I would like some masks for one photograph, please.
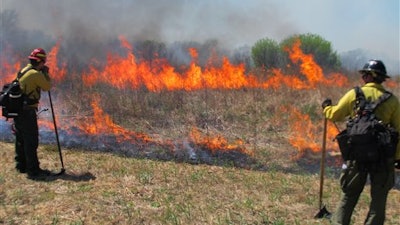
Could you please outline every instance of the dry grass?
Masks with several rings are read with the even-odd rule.
[[[30,181],[13,169],[13,145],[1,142],[0,199],[0,223],[5,224],[329,224],[327,220],[316,220],[312,218],[318,209],[319,175],[314,173],[293,173],[280,170],[259,171],[208,165],[193,165],[184,163],[168,162],[120,157],[113,154],[88,152],[69,149],[64,151],[67,168],[67,174],[45,182]],[[333,210],[340,194],[336,178],[331,174],[325,179],[324,200],[329,210]],[[387,224],[398,224],[400,218],[397,210],[400,197],[399,187],[390,192],[387,213]],[[58,156],[53,146],[42,146],[39,151],[43,167],[57,169]],[[367,209],[369,186],[361,196],[360,203],[355,212],[355,219],[362,221]]]
[[[240,137],[253,152],[251,164],[240,166],[228,163],[194,164],[173,160],[161,161],[154,158],[131,158],[117,154],[84,150],[62,148],[67,171],[65,175],[42,182],[29,180],[14,170],[13,147],[12,143],[0,142],[0,224],[269,224],[273,225],[294,224],[329,224],[329,220],[317,220],[312,217],[318,212],[319,176],[319,154],[306,153],[300,158],[295,158],[297,151],[288,143],[287,138],[290,133],[286,112],[276,106],[295,105],[304,113],[309,114],[315,123],[321,121],[319,104],[324,97],[329,96],[337,100],[346,89],[324,87],[319,90],[306,91],[278,90],[201,91],[189,94],[185,93],[130,93],[114,101],[102,102],[116,123],[132,130],[155,134],[168,139],[183,138],[194,126],[206,132],[218,133],[231,140]],[[329,156],[324,188],[324,202],[329,210],[333,212],[339,199],[340,191],[337,178],[338,172],[338,157]],[[400,200],[400,183],[390,192],[387,207],[387,225],[399,224],[400,218],[398,207]],[[42,167],[56,170],[60,167],[57,149],[54,145],[40,145],[39,154]],[[361,224],[367,212],[369,201],[369,186],[367,185],[354,214],[355,224]],[[75,111],[86,110],[77,104]],[[399,97],[399,88],[395,92]]]

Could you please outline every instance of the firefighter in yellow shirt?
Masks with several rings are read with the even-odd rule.
[[[394,186],[395,177],[394,168],[400,169],[400,144],[397,144],[396,152],[394,157],[386,158],[383,167],[377,170],[361,169],[356,160],[348,160],[344,162],[340,178],[340,182],[343,193],[337,209],[332,218],[332,224],[339,225],[346,225],[350,224],[352,214],[369,175],[371,182],[371,201],[369,211],[364,224],[371,225],[384,224],[386,203],[389,190]],[[382,84],[388,77],[385,66],[381,60],[369,60],[360,71],[364,84],[361,88],[366,98],[372,101],[377,100],[385,91]],[[322,104],[324,116],[331,121],[343,121],[347,117],[354,117],[354,108],[356,100],[356,92],[352,89],[345,94],[339,101],[337,105],[332,105],[331,99],[326,99]],[[393,95],[384,102],[375,110],[375,114],[386,124],[390,124],[397,132],[400,132],[400,104],[398,98]]]
[[[45,65],[46,61],[46,53],[41,47],[33,50],[29,56],[30,63],[20,71],[24,75],[18,79],[22,90],[25,96],[24,107],[22,111],[18,117],[14,119],[16,139],[15,144],[15,148],[16,154],[15,158],[16,164],[16,168],[19,172],[28,174],[28,178],[33,179],[39,179],[51,174],[49,170],[44,170],[40,168],[37,154],[37,150],[39,142],[39,135],[37,119],[37,111],[39,102],[41,95],[41,91],[49,91],[51,87],[51,81],[48,72],[49,68]]]

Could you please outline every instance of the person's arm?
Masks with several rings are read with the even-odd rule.
[[[41,76],[38,76],[37,82],[37,86],[41,88],[42,91],[48,91],[50,90],[52,85],[50,77],[48,73],[48,67],[44,67],[47,68],[42,71],[40,71]]]
[[[337,105],[330,105],[326,106],[323,110],[323,112],[326,118],[332,121],[342,121],[346,119],[346,117],[351,116],[353,113],[353,107],[355,99],[355,92],[354,90],[350,90],[340,99]]]

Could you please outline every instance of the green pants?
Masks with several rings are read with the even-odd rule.
[[[16,131],[15,150],[16,156],[15,154],[16,167],[19,171],[23,172],[27,172],[28,174],[33,173],[39,170],[39,161],[37,156],[38,140],[39,137],[37,120],[36,109],[30,109],[28,110],[24,110],[18,117],[14,119]]]
[[[383,225],[385,220],[386,203],[389,190],[394,186],[394,159],[388,159],[386,163],[374,169],[360,168],[355,161],[347,161],[341,173],[340,179],[340,183],[343,193],[337,209],[332,218],[332,224],[339,225],[346,225],[350,224],[352,214],[355,207],[367,181],[367,177],[369,176],[371,183],[371,193],[370,191],[371,200],[367,217],[365,221],[365,225]]]

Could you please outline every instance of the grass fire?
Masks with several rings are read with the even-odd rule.
[[[118,51],[111,51],[102,57],[106,60],[91,59],[82,69],[69,64],[63,57],[63,40],[59,40],[49,51],[48,61],[54,85],[52,91],[61,145],[65,154],[66,174],[47,182],[33,182],[25,179],[14,171],[12,136],[10,128],[12,121],[1,121],[0,182],[0,223],[9,224],[328,224],[328,221],[316,221],[311,218],[317,203],[319,161],[321,150],[323,119],[320,107],[321,100],[327,96],[337,100],[340,95],[360,82],[355,74],[345,75],[338,72],[325,72],[314,59],[313,55],[304,53],[299,40],[285,50],[291,61],[287,68],[249,69],[243,64],[233,63],[224,55],[211,54],[205,65],[201,65],[197,48],[188,48],[186,54],[190,56],[188,63],[177,67],[164,58],[155,56],[151,61],[134,54],[132,44],[121,35]],[[325,190],[329,193],[326,202],[334,207],[341,192],[336,182],[340,163],[338,148],[333,139],[345,125],[329,123],[327,131],[328,175]],[[39,156],[45,168],[58,168],[53,124],[50,112],[44,110],[39,114],[40,140]],[[400,195],[398,182],[388,201],[388,224],[396,224],[400,219],[397,211]],[[14,62],[2,60],[1,81],[12,80],[21,66],[21,60]],[[386,85],[392,92],[400,96],[399,77],[395,77]],[[366,213],[368,193],[361,198],[362,209],[357,210],[355,217],[360,218]],[[40,108],[49,108],[47,96],[43,95]]]

